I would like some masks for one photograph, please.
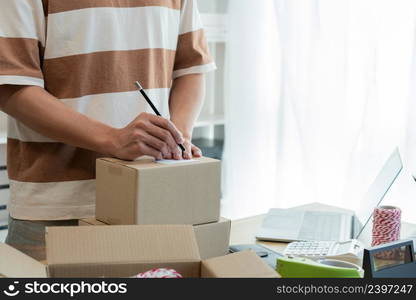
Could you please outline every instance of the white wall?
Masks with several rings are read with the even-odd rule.
[[[227,11],[228,4],[228,0],[198,0],[198,6],[201,13],[226,13]]]

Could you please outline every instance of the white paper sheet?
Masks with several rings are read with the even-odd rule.
[[[171,165],[180,164],[193,163],[197,161],[195,160],[157,160],[159,161],[155,161],[160,164]]]

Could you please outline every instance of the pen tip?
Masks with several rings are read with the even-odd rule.
[[[139,90],[142,90],[143,88],[140,83],[141,82],[137,81],[135,83]]]

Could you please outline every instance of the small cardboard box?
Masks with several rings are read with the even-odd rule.
[[[204,278],[274,278],[279,277],[278,273],[274,271],[271,267],[264,263],[260,257],[255,252],[249,251],[234,253],[230,255],[213,258],[203,261],[201,267],[201,277]]]
[[[219,222],[197,225],[193,226],[195,232],[196,238],[200,253],[201,259],[206,259],[226,255],[228,252],[230,238],[231,220],[223,218],[220,218]],[[109,225],[104,223],[93,218],[83,219],[79,220],[79,226],[96,226]]]
[[[108,158],[97,159],[96,170],[96,216],[97,220],[113,225],[121,225],[180,224],[186,224],[193,225],[219,221],[221,190],[220,192],[221,178],[221,165],[220,161],[208,158],[197,159],[192,162],[182,162],[171,164],[164,164],[148,158],[144,158],[131,162]]]
[[[140,225],[136,226],[89,226],[67,227],[47,227],[46,238],[47,265],[41,264],[15,249],[5,244],[0,243],[0,274],[6,277],[19,277],[86,278],[90,277],[103,278],[130,277],[154,268],[173,268],[185,277],[189,278],[210,277],[278,277],[277,273],[251,252],[235,254],[224,256],[222,260],[201,260],[193,228],[188,225]]]

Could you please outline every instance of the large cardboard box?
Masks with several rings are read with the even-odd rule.
[[[219,222],[197,225],[193,226],[195,233],[201,259],[206,259],[225,255],[228,253],[230,238],[231,220],[223,218],[220,218]],[[109,225],[104,223],[93,218],[83,219],[79,220],[79,226],[96,226]]]
[[[191,162],[182,162],[170,164],[164,164],[148,158],[143,158],[136,161],[123,161],[116,159],[105,158],[97,160],[96,169],[96,218],[105,223],[113,225],[154,224],[186,224],[193,225],[219,221],[220,203],[221,165],[220,161],[208,158],[201,158]]]
[[[110,225],[105,223],[95,219],[96,218],[89,218],[85,219],[81,219],[78,221],[78,225],[81,226],[103,226]]]
[[[217,259],[201,261],[193,227],[188,225],[138,225],[134,226],[88,226],[66,227],[47,227],[46,239],[47,265],[41,264],[8,245],[0,244],[0,273],[5,277],[50,277],[83,278],[94,277],[99,278],[130,277],[154,268],[173,268],[186,278],[213,277],[278,277],[277,273],[267,265],[253,253],[226,255],[219,263]]]

